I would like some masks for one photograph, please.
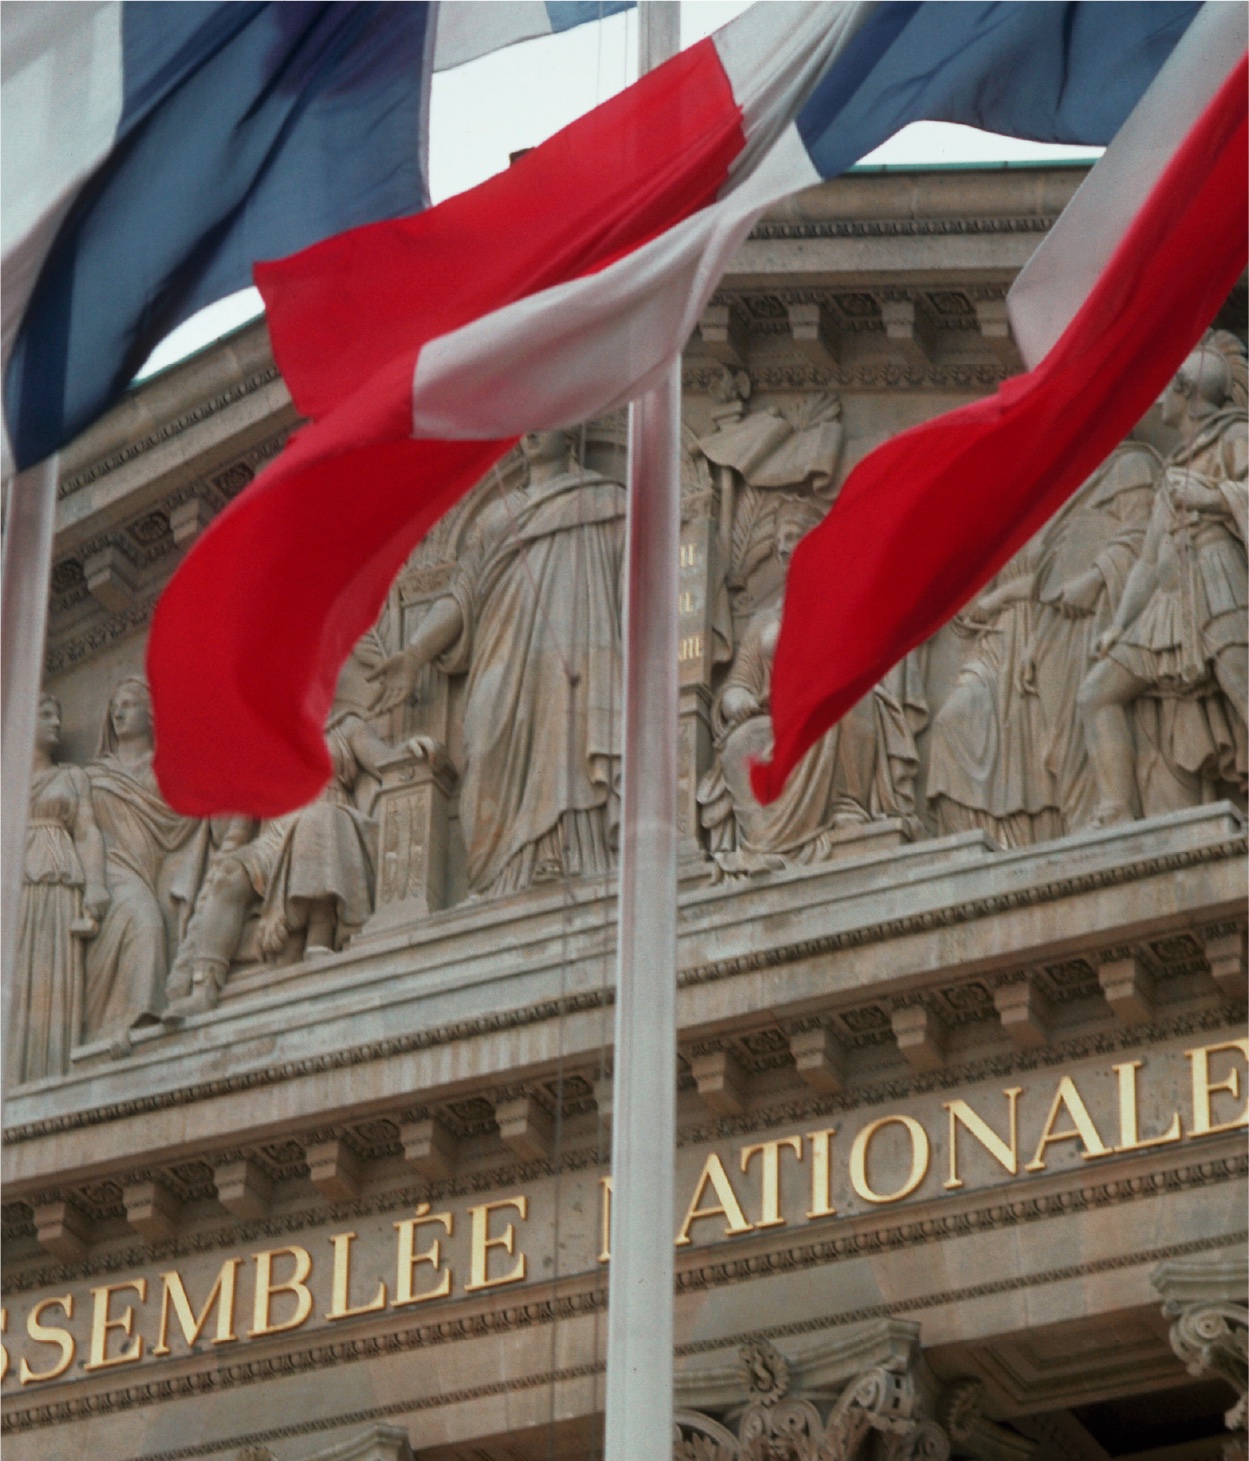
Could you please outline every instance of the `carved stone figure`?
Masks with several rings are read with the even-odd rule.
[[[446,595],[435,601],[405,649],[377,667],[383,687],[377,708],[386,708],[410,697],[422,665],[433,662],[448,674],[466,673],[460,815],[466,847],[468,886],[477,895],[504,894],[567,875],[602,873],[614,867],[618,805],[620,676],[621,672],[620,595],[625,496],[622,485],[576,465],[566,433],[546,430],[525,437],[529,484],[487,507],[471,532]]]
[[[96,758],[87,768],[96,818],[103,836],[106,856],[105,871],[111,902],[86,957],[85,1032],[88,1038],[116,1037],[133,1026],[159,1021],[171,956],[176,951],[202,877],[209,840],[208,825],[175,813],[163,799],[154,777],[151,702],[146,680],[132,676],[120,682],[110,698]]]
[[[310,959],[341,948],[373,910],[376,858],[376,824],[355,802],[354,790],[364,772],[378,776],[378,762],[392,750],[355,709],[340,708],[331,718],[326,733],[333,769],[329,783],[317,799],[296,812],[263,823],[255,839],[223,848],[214,857],[169,979],[167,1019],[214,1009],[230,965],[238,952],[248,915],[259,900],[260,913],[255,940],[258,953],[271,960],[284,954],[302,934],[302,956]]]
[[[980,827],[1005,847],[1024,846],[1074,830],[1091,820],[1095,795],[1081,728],[1075,714],[1076,695],[1087,668],[1092,643],[1118,605],[1144,538],[1161,461],[1150,447],[1130,441],[1118,448],[1051,523],[1016,555],[972,606],[957,617],[952,628],[973,641],[955,686],[933,721],[927,789],[940,835]]]
[[[749,787],[750,761],[771,755],[772,739],[769,712],[772,667],[780,626],[780,595],[751,619],[727,679],[713,705],[713,726],[720,755],[697,789],[702,824],[709,834],[712,854],[720,871],[737,874],[821,861],[832,855],[832,834],[882,818],[911,818],[918,757],[910,724],[901,703],[884,685],[876,687],[809,751],[791,775],[781,796],[769,806],[759,806]],[[778,516],[776,553],[786,567],[799,539],[820,517],[818,506],[808,499],[788,499]]]
[[[62,717],[59,701],[46,694],[38,706],[34,764],[15,961],[9,1067],[10,1081],[20,1083],[68,1072],[71,1048],[82,1038],[84,987],[83,940],[94,935],[110,900],[104,880],[104,845],[95,820],[88,778],[78,766],[56,764]]]
[[[1244,410],[1249,384],[1244,346],[1232,335],[1217,331],[1190,354],[1161,399],[1163,421],[1180,431],[1180,443],[1169,457],[1141,555],[1110,624],[1096,643],[1099,660],[1082,684],[1078,703],[1098,789],[1097,823],[1108,824],[1203,799],[1222,785],[1243,794],[1249,779],[1249,738],[1246,731],[1246,699],[1249,694],[1249,634],[1246,627],[1249,587],[1246,559],[1247,475],[1249,471],[1249,431]],[[1137,720],[1144,763],[1140,777],[1128,708],[1147,696],[1161,702],[1151,721]]]

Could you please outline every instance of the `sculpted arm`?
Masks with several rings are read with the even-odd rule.
[[[463,612],[457,600],[450,594],[437,600],[425,616],[409,644],[398,653],[384,660],[369,673],[369,678],[380,682],[379,697],[372,708],[376,713],[406,702],[412,695],[420,669],[453,646],[464,630]]]
[[[86,773],[78,772],[74,778],[77,799],[73,837],[85,878],[83,902],[88,912],[97,917],[101,916],[111,901],[105,879],[105,852],[103,838],[95,819],[93,801]]]

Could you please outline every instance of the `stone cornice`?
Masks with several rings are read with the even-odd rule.
[[[75,1395],[74,1384],[51,1387],[42,1403],[18,1407],[10,1397],[0,1425],[0,1432],[11,1433],[64,1423],[91,1414],[135,1408],[333,1366],[577,1318],[606,1308],[606,1281],[600,1274],[581,1274],[558,1281],[523,1302],[470,1311],[403,1328],[386,1328],[341,1339],[318,1335],[316,1340],[229,1363],[218,1353],[202,1365],[108,1391]],[[1054,1188],[1042,1194],[993,1200],[935,1217],[904,1216],[875,1226],[852,1220],[843,1233],[805,1236],[761,1254],[753,1250],[720,1257],[718,1249],[687,1254],[677,1261],[677,1295],[902,1249],[1236,1180],[1249,1172],[1249,1157],[1242,1154],[1156,1169],[1152,1172]],[[1243,1244],[1249,1233],[1228,1233],[1028,1274],[1016,1274],[961,1288],[853,1309],[738,1335],[676,1345],[677,1359],[733,1347],[750,1339],[784,1337],[933,1309],[992,1296]],[[363,1420],[456,1402],[453,1391],[368,1413]],[[186,1450],[167,1455],[197,1455],[203,1450]],[[231,1447],[256,1437],[232,1439]]]
[[[814,938],[770,947],[686,968],[677,976],[680,988],[689,988],[845,950],[956,926],[1017,910],[1244,855],[1246,838],[1240,834],[1201,844],[946,905],[890,920],[857,926]],[[4,1145],[11,1146],[64,1132],[269,1086],[306,1076],[360,1065],[597,1009],[613,1002],[612,990],[600,987],[569,996],[424,1028],[382,1039],[169,1089],[13,1126],[3,1132]]]
[[[507,1161],[440,1180],[425,1179],[408,1185],[373,1191],[355,1199],[302,1207],[246,1222],[229,1219],[161,1242],[141,1241],[93,1254],[79,1263],[46,1262],[5,1276],[1,1290],[7,1295],[129,1270],[150,1262],[174,1262],[199,1254],[270,1240],[282,1240],[325,1222],[352,1222],[426,1201],[434,1204],[529,1183],[605,1164],[600,1148],[582,1138],[571,1141],[559,1161]],[[926,1074],[911,1073],[861,1084],[836,1095],[799,1094],[737,1117],[721,1117],[679,1128],[677,1148],[789,1128],[933,1092],[958,1089],[989,1080],[1009,1081],[1024,1074],[1177,1038],[1237,1028],[1242,1024],[1221,1008],[1198,1010],[1148,1026],[1116,1027],[1070,1038],[1039,1050],[1015,1051],[952,1065]],[[121,1181],[134,1181],[152,1174],[152,1168],[122,1174]]]

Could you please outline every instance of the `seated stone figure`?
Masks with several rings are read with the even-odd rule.
[[[238,950],[248,915],[258,900],[261,907],[255,942],[264,958],[279,958],[301,935],[305,959],[340,949],[373,910],[376,826],[371,818],[357,808],[352,792],[364,772],[377,775],[379,762],[392,751],[355,709],[336,713],[326,730],[333,767],[331,779],[316,801],[293,813],[263,823],[254,839],[214,859],[169,978],[167,1019],[214,1009],[229,967]]]
[[[699,786],[700,819],[709,836],[711,853],[721,873],[742,874],[822,861],[832,855],[834,833],[884,818],[913,818],[914,783],[918,762],[913,733],[901,703],[883,686],[876,687],[805,755],[776,801],[763,807],[754,799],[749,782],[750,762],[771,755],[770,682],[782,611],[779,596],[751,618],[728,677],[713,706],[713,722],[719,755]],[[786,566],[803,533],[819,521],[819,507],[804,498],[787,502],[778,515],[776,552]]]
[[[1161,399],[1163,420],[1180,432],[1180,443],[1168,458],[1143,547],[1109,627],[1097,638],[1095,663],[1079,688],[1079,711],[1098,791],[1097,823],[1107,825],[1229,794],[1243,800],[1249,781],[1249,737],[1246,730],[1246,699],[1249,694],[1249,574],[1246,556],[1246,518],[1249,513],[1249,427],[1245,412],[1249,381],[1244,345],[1222,330],[1206,338],[1188,357]]]

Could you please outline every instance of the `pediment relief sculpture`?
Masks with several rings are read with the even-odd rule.
[[[246,826],[246,836],[226,839],[210,859],[184,938],[168,975],[166,1020],[214,1009],[231,965],[237,961],[283,963],[320,957],[341,949],[373,911],[377,856],[377,825],[370,811],[382,764],[394,751],[343,689],[352,684],[351,661],[340,682],[339,697],[325,730],[333,768],[329,782],[315,801],[285,816]],[[354,667],[377,665],[383,653],[372,634],[354,651]]]
[[[620,746],[621,594],[625,501],[624,485],[578,463],[569,433],[545,430],[525,437],[526,485],[501,491],[476,520],[457,557],[447,591],[430,605],[407,644],[378,668],[381,710],[408,702],[426,665],[464,679],[460,814],[470,894],[493,897],[568,876],[602,874],[615,867]]]
[[[780,591],[750,619],[729,672],[712,705],[717,755],[698,788],[700,816],[718,874],[738,875],[827,860],[847,832],[876,820],[899,819],[912,834],[918,756],[912,726],[896,684],[878,685],[806,754],[776,801],[764,807],[755,800],[748,781],[751,762],[771,755],[772,737],[769,709],[772,668],[780,627]],[[820,507],[812,498],[787,498],[777,506],[775,553],[785,568],[801,536],[821,519]],[[900,684],[906,667],[893,678]]]
[[[939,834],[981,827],[1004,846],[1024,846],[1079,830],[1229,798],[1243,807],[1249,784],[1246,727],[1246,608],[1249,592],[1245,544],[1246,484],[1245,349],[1236,338],[1221,331],[1194,351],[1162,398],[1162,418],[1181,438],[1166,460],[1141,441],[1122,444],[1067,505],[1003,570],[951,627],[968,642],[954,688],[933,719],[926,788]]]
[[[1095,645],[1097,659],[1080,690],[1080,714],[1097,784],[1096,822],[1105,825],[1231,793],[1243,800],[1249,781],[1249,736],[1246,729],[1246,704],[1249,699],[1249,575],[1246,564],[1249,458],[1249,371],[1244,344],[1226,331],[1209,335],[1188,357],[1161,399],[1163,421],[1179,432],[1179,442],[1166,461],[1141,551],[1110,623]]]

